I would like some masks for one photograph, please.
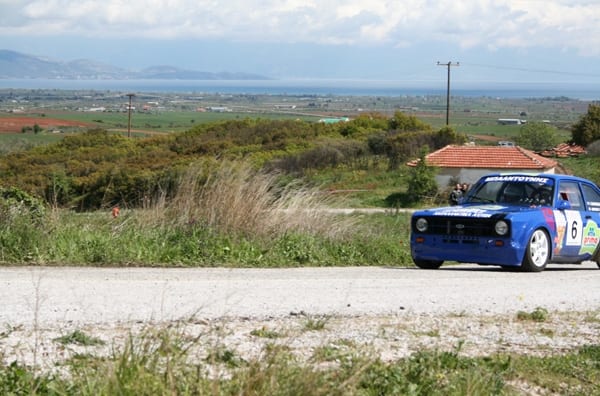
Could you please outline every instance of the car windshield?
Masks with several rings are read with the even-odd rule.
[[[491,203],[517,205],[552,205],[552,200],[554,189],[553,181],[549,178],[529,176],[496,176],[485,178],[475,185],[462,203]]]

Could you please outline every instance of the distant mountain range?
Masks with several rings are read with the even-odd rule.
[[[217,73],[182,69],[172,66],[153,66],[140,71],[133,71],[98,62],[92,60],[82,59],[67,62],[31,55],[9,50],[0,50],[0,79],[84,79],[170,79],[193,80],[266,80],[271,79],[261,75],[238,72],[219,72]]]

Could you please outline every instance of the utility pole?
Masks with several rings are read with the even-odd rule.
[[[132,93],[128,93],[130,94],[125,95],[129,97],[128,114],[128,127],[127,134],[128,138],[131,137],[131,121],[132,101],[132,97],[134,97],[136,95]]]
[[[446,66],[447,68],[447,95],[446,116],[446,126],[450,125],[449,124],[449,120],[450,100],[450,70],[451,66],[459,66],[458,62],[454,63],[450,62],[450,61],[446,63],[440,63],[438,60],[437,65],[440,66]]]

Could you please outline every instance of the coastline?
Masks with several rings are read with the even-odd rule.
[[[111,80],[100,79],[88,80],[45,79],[0,79],[0,89],[42,89],[106,91],[152,93],[210,93],[260,95],[315,96],[372,96],[391,97],[414,96],[441,96],[447,93],[446,81],[369,80],[300,79],[262,80],[182,80],[170,79],[166,80],[152,79],[139,80],[135,79]],[[600,83],[568,82],[458,82],[452,82],[451,95],[458,97],[488,97],[502,99],[557,98],[562,97],[581,100],[600,100]]]

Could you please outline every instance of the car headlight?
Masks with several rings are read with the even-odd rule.
[[[503,236],[507,234],[509,230],[509,226],[508,225],[505,221],[501,220],[495,223],[495,231],[498,235]]]
[[[423,232],[427,231],[428,227],[428,221],[424,218],[419,218],[415,223],[415,227],[419,232]]]

